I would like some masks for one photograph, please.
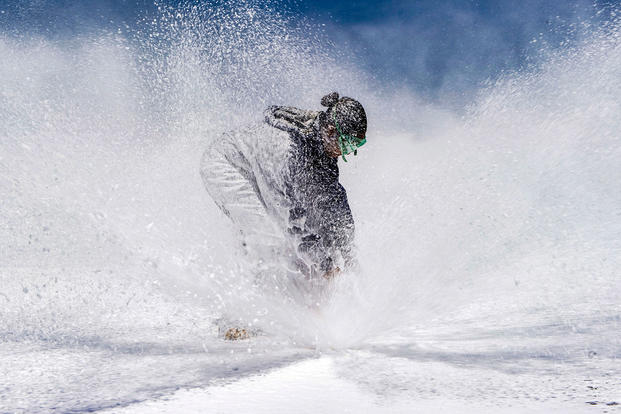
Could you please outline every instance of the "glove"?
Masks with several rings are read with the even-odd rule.
[[[331,280],[339,274],[340,274],[341,271],[339,267],[336,267],[328,271],[323,274],[323,278],[327,280]]]

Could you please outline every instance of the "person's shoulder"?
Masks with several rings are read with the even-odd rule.
[[[265,110],[264,115],[265,123],[275,128],[288,132],[296,132],[304,134],[312,129],[319,112],[315,111],[305,110],[288,106],[270,106]]]
[[[252,124],[248,124],[242,127],[223,133],[222,140],[225,145],[230,145],[240,149],[246,149],[251,147],[257,149],[275,145],[280,142],[289,142],[290,134],[285,131],[273,127],[264,122],[260,122]]]
[[[223,140],[236,141],[240,139],[240,138],[264,134],[265,132],[270,130],[271,128],[263,122],[259,121],[251,122],[241,125],[236,128],[225,131],[220,134],[220,135]]]

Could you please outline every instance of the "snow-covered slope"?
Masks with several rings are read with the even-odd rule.
[[[457,112],[378,83],[330,53],[310,22],[295,27],[275,11],[247,6],[236,14],[205,8],[161,9],[159,16],[125,32],[57,40],[0,35],[0,412],[72,412],[104,410],[134,412],[222,411],[353,412],[472,412],[614,412],[621,401],[621,296],[621,133],[621,49],[618,23],[589,31],[581,42],[544,55],[539,64],[506,75],[481,89],[470,107]],[[259,120],[265,105],[279,103],[318,109],[320,97],[333,89],[361,100],[369,115],[368,144],[340,170],[356,221],[359,272],[343,275],[324,289],[320,305],[312,308],[256,285],[237,248],[237,239],[202,187],[197,167],[203,148],[222,131]],[[249,341],[225,342],[217,332],[222,320],[261,331]]]

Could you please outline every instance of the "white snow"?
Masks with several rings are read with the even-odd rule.
[[[170,396],[132,405],[125,408],[113,408],[110,412],[139,414],[160,413],[272,413],[276,412],[299,413],[410,413],[414,412],[489,413],[593,413],[593,406],[581,400],[578,395],[597,402],[601,408],[612,410],[617,406],[607,405],[600,398],[607,393],[621,397],[621,392],[614,390],[609,381],[606,391],[599,390],[604,383],[583,380],[578,377],[565,377],[563,382],[555,375],[536,375],[531,372],[519,373],[508,373],[488,367],[461,367],[439,362],[402,361],[358,351],[351,351],[341,355],[331,355],[296,363],[287,367],[241,379],[232,383],[197,389],[181,390]],[[598,389],[590,391],[589,386]],[[370,362],[374,370],[369,369]]]
[[[618,412],[621,401],[621,137],[621,52],[618,24],[544,58],[539,66],[509,74],[480,91],[472,106],[459,114],[440,105],[425,104],[411,92],[387,90],[351,66],[337,64],[309,34],[312,27],[289,28],[278,16],[246,6],[251,13],[223,14],[206,7],[166,12],[136,32],[133,38],[94,35],[70,41],[0,35],[0,404],[0,412],[326,412],[560,412]],[[206,144],[224,130],[259,120],[264,106],[279,103],[317,109],[321,95],[333,89],[361,100],[369,114],[368,144],[340,170],[356,222],[359,271],[342,275],[325,289],[315,308],[293,301],[286,291],[265,291],[246,267],[235,234],[203,189],[198,172],[199,159]],[[260,331],[248,341],[226,342],[217,331],[222,321]]]

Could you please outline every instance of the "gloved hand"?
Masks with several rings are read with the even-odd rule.
[[[339,273],[340,275],[341,270],[339,267],[335,267],[328,271],[323,274],[323,278],[327,280],[330,280],[337,276]]]

